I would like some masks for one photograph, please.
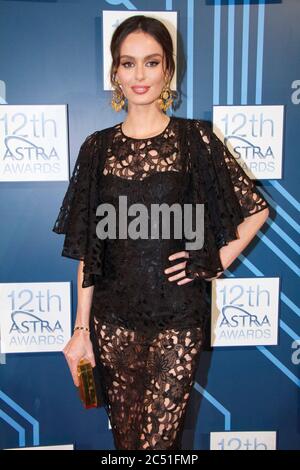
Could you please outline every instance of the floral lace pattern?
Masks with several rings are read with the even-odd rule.
[[[202,346],[202,328],[187,329],[183,328],[166,330],[158,333],[149,343],[135,331],[126,329],[122,327],[106,324],[94,317],[94,326],[97,342],[94,347],[97,356],[101,362],[103,370],[103,379],[109,403],[107,410],[111,425],[116,449],[131,450],[173,450],[181,449],[181,441],[186,407],[194,381],[195,372]]]
[[[164,132],[153,138],[135,139],[130,138],[123,134],[121,128],[121,124],[115,125],[115,134],[113,138],[112,145],[108,148],[103,173],[105,175],[110,174],[130,180],[142,180],[150,175],[158,172],[177,171],[182,171],[182,165],[178,153],[178,149],[177,134],[174,130],[173,117],[170,121]]]
[[[220,248],[239,237],[237,227],[244,219],[264,209],[269,205],[226,147],[212,131],[205,121],[172,117],[169,124],[161,134],[151,138],[134,139],[123,134],[120,124],[91,134],[81,146],[69,185],[53,229],[57,233],[66,234],[62,255],[84,261],[84,276],[82,287],[94,286],[91,310],[91,337],[99,370],[102,377],[104,402],[111,420],[113,434],[117,449],[179,449],[185,410],[193,382],[199,355],[209,326],[211,293],[205,280],[224,270],[219,255]],[[184,273],[194,281],[182,285],[169,281],[165,269],[183,260],[169,261],[169,255],[185,249],[185,236],[178,240],[171,231],[169,239],[133,239],[127,238],[101,239],[97,236],[96,227],[101,218],[95,214],[99,204],[106,203],[118,206],[120,194],[127,196],[128,205],[143,203],[149,211],[152,204],[204,204],[204,246],[198,250],[189,250]],[[116,222],[116,234],[119,229],[118,216]]]
[[[99,172],[101,172],[101,159],[97,158],[100,148],[105,145],[105,133],[100,131],[96,131],[85,139],[80,149],[73,171],[71,178],[56,220],[52,231],[58,234],[65,234],[64,247],[63,245],[62,256],[68,257],[84,261],[84,278],[82,287],[88,287],[94,284],[96,275],[101,276],[103,272],[102,268],[104,252],[104,246],[102,241],[96,236],[96,228],[98,221],[96,214],[96,209],[100,203],[99,196]]]
[[[199,203],[204,203],[204,244],[202,250],[190,250],[185,270],[188,277],[197,280],[215,277],[219,273],[224,271],[218,251],[229,242],[239,238],[237,227],[244,219],[269,207],[268,203],[228,149],[212,130],[207,122],[200,120],[192,120],[188,131],[189,164],[191,168],[191,184],[192,200],[194,204]]]
[[[165,175],[178,176],[177,183],[177,201],[184,202],[200,203],[205,205],[204,247],[200,250],[190,250],[186,266],[187,277],[198,280],[214,277],[218,273],[224,270],[219,257],[219,249],[233,240],[239,238],[237,227],[246,218],[270,206],[227,148],[213,132],[207,122],[201,120],[172,117],[165,131],[158,136],[147,139],[133,139],[124,135],[119,125],[92,133],[81,146],[69,185],[53,229],[57,233],[66,234],[62,255],[73,258],[84,260],[84,274],[83,287],[94,285],[97,277],[103,277],[105,243],[96,236],[96,227],[99,219],[96,215],[96,209],[102,201],[100,195],[104,183],[103,176],[114,177],[108,183],[113,187],[118,179],[131,183],[145,182],[157,184],[156,194],[170,180],[161,180],[160,176]],[[149,186],[135,186],[130,189],[142,203],[146,192]]]

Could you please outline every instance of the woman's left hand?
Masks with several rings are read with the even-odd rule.
[[[194,279],[188,278],[186,276],[185,269],[187,261],[183,261],[183,262],[176,264],[171,267],[169,267],[164,270],[165,274],[170,274],[179,270],[181,271],[175,275],[168,278],[169,281],[172,282],[176,281],[180,279],[177,283],[177,285],[181,285],[185,284],[189,282],[193,282]],[[189,258],[189,252],[187,251],[179,251],[181,252],[172,253],[174,254],[170,255],[168,259],[172,261],[173,260],[180,258]],[[217,276],[210,278],[204,278],[205,281],[211,281],[217,279],[224,271],[217,273]]]
[[[176,285],[180,285],[188,283],[193,281],[193,279],[187,278],[185,273],[186,261],[183,261],[183,262],[176,264],[171,267],[166,268],[164,271],[165,274],[170,274],[179,270],[180,270],[180,272],[173,276],[167,278],[171,282],[179,280]],[[170,255],[168,259],[172,261],[179,258],[189,258],[189,252],[187,251],[179,251],[181,252],[172,253],[174,254]]]

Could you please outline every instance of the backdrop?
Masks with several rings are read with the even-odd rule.
[[[137,14],[141,12],[177,12],[177,37],[178,71],[185,57],[186,65],[177,76],[177,85],[181,93],[181,102],[174,115],[213,121],[213,109],[230,110],[243,106],[249,120],[251,105],[257,114],[266,106],[275,106],[274,113],[284,109],[283,121],[277,120],[274,164],[277,172],[264,169],[256,174],[258,184],[271,205],[269,219],[254,241],[225,274],[225,281],[268,288],[271,293],[266,316],[277,332],[256,341],[249,338],[239,344],[230,338],[203,353],[187,414],[184,447],[190,449],[209,449],[214,435],[216,448],[261,448],[300,449],[299,388],[300,332],[299,309],[299,218],[299,173],[300,35],[300,4],[299,0],[249,1],[169,0],[163,1],[119,0],[50,0],[46,1],[0,1],[1,199],[0,287],[1,291],[0,447],[72,445],[77,449],[114,449],[111,431],[104,409],[85,411],[80,403],[61,349],[70,327],[70,318],[75,318],[77,261],[61,257],[63,239],[51,231],[68,184],[66,177],[55,178],[55,169],[27,179],[25,170],[10,178],[4,164],[9,136],[16,134],[9,125],[18,111],[29,123],[29,109],[22,105],[57,106],[62,113],[60,129],[66,126],[68,136],[61,134],[61,152],[72,171],[81,144],[88,134],[123,121],[126,113],[115,113],[110,106],[111,92],[105,89],[103,75],[103,11]],[[65,327],[55,346],[41,340],[23,345],[9,341],[14,330],[14,339],[26,338],[28,324],[12,321],[12,312],[21,307],[7,303],[17,293],[61,286],[64,303]],[[27,309],[23,306],[22,311],[37,317],[36,329],[43,309]],[[37,137],[31,126],[30,141]]]

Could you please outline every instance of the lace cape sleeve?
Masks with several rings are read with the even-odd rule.
[[[99,203],[98,197],[99,193],[98,180],[102,138],[101,131],[97,131],[87,137],[81,146],[75,164],[69,184],[52,231],[58,234],[65,234],[63,249],[61,255],[67,257],[84,261],[83,274],[84,272],[82,287],[88,287],[95,284],[95,275],[102,275],[103,260],[104,252],[104,241],[98,238],[96,232],[97,219],[96,214],[96,209]]]
[[[194,279],[215,277],[218,273],[224,271],[219,254],[219,249],[231,241],[239,238],[237,227],[244,219],[269,207],[268,203],[225,145],[212,130],[207,122],[199,120],[192,120],[190,139],[190,149],[193,202],[204,203],[204,246],[199,250],[189,250],[189,257],[186,264],[186,277]]]

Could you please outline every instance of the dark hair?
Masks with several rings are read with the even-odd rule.
[[[112,57],[112,63],[110,71],[110,79],[112,84],[116,86],[115,75],[120,63],[120,48],[123,41],[131,32],[142,31],[151,35],[162,47],[165,59],[166,70],[169,72],[169,80],[171,83],[175,70],[175,63],[173,55],[173,44],[171,36],[165,25],[160,21],[152,17],[148,17],[144,15],[136,15],[128,18],[121,23],[116,29],[113,34],[110,45],[110,49]],[[177,94],[176,92],[172,91],[172,93]]]

